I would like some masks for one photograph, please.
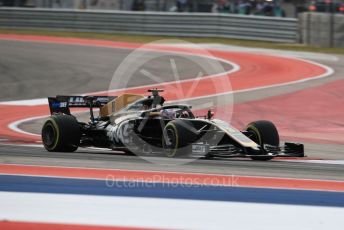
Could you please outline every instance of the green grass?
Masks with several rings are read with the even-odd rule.
[[[59,31],[39,30],[11,29],[0,29],[0,33],[5,34],[23,34],[52,36],[81,38],[96,39],[108,40],[113,41],[118,41],[140,43],[145,43],[154,41],[162,39],[179,39],[187,41],[193,43],[215,43],[240,46],[247,47],[266,48],[284,50],[303,51],[323,53],[344,54],[344,48],[324,48],[304,45],[300,44],[278,43],[274,42],[254,41],[233,39],[217,38],[205,38],[183,37],[158,36],[138,35],[112,34],[99,33],[81,32],[63,32]]]

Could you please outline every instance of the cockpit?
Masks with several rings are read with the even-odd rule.
[[[152,93],[152,96],[145,97],[141,95],[131,94],[123,94],[119,96],[110,102],[100,109],[100,113],[101,113],[103,117],[112,115],[119,116],[124,113],[147,112],[155,116],[160,116],[166,119],[185,118],[194,118],[194,116],[190,109],[188,105],[164,105],[165,101],[164,97],[160,96],[159,93],[163,90],[153,89],[148,91]]]

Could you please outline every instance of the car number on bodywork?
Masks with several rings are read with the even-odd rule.
[[[195,155],[203,156],[209,152],[209,145],[205,144],[193,144],[192,147],[192,154]]]

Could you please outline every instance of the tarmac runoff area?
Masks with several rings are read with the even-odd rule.
[[[339,164],[342,160],[343,130],[343,121],[339,113],[344,110],[342,102],[344,85],[341,74],[343,70],[340,64],[343,60],[343,56],[318,55],[295,52],[282,52],[254,49],[241,49],[237,47],[222,47],[211,45],[203,45],[206,49],[211,49],[211,53],[223,59],[227,58],[230,62],[220,62],[225,71],[233,71],[233,63],[241,68],[230,75],[233,90],[234,104],[232,124],[239,128],[243,128],[249,121],[261,119],[269,119],[276,123],[284,140],[305,142],[308,157],[315,162],[322,160],[333,160]],[[2,109],[3,117],[11,117],[1,125],[1,142],[5,143],[10,139],[14,141],[39,144],[39,137],[35,135],[27,135],[27,133],[39,134],[43,118],[14,124],[22,133],[6,133],[8,129],[7,125],[19,120],[48,114],[48,109],[46,105],[42,105],[42,100],[25,100],[33,98],[58,94],[77,94],[104,90],[111,80],[113,72],[124,58],[139,45],[74,39],[51,38],[33,36],[1,35],[1,49],[7,54],[2,57],[2,83],[7,86],[5,90],[1,92],[3,101],[0,106],[7,110]],[[146,68],[155,75],[163,72],[167,82],[172,81],[174,76],[172,71],[168,71],[168,59],[173,57],[176,61],[181,80],[186,80],[197,74],[202,68],[191,62],[186,62],[183,57],[168,53],[169,50],[178,51],[184,55],[188,48],[182,46],[177,48],[170,46],[165,50],[159,49],[164,55],[164,59],[154,60],[146,64]],[[145,78],[137,72],[140,77],[134,77],[129,86],[134,87],[155,83],[149,78]],[[195,94],[190,96],[200,104],[212,99],[210,95]],[[134,88],[134,91],[144,91],[145,87]],[[27,80],[28,76],[33,76],[35,80]],[[315,59],[320,65],[313,63],[311,59]],[[32,106],[25,106],[29,102],[33,102]],[[165,96],[173,100],[173,95]],[[292,84],[287,83],[291,81],[299,81]],[[282,76],[275,82],[276,76]],[[13,102],[17,99],[25,101]],[[287,81],[282,81],[284,75]],[[261,77],[263,81],[256,81]],[[323,65],[331,67],[326,69]],[[313,77],[318,79],[308,80]],[[265,88],[270,83],[271,87]]]
[[[209,160],[172,159],[161,157],[140,158],[135,156],[126,156],[122,153],[93,148],[80,148],[76,153],[49,153],[42,147],[39,136],[41,126],[45,116],[49,113],[44,97],[59,94],[84,94],[92,92],[107,90],[113,72],[137,44],[116,43],[90,40],[11,35],[0,35],[0,51],[5,54],[0,57],[0,82],[3,87],[0,93],[0,176],[0,229],[9,229],[146,229],[259,229],[259,225],[266,229],[341,229],[340,221],[343,215],[344,174],[343,139],[344,126],[343,113],[344,83],[343,56],[240,48],[208,44],[202,45],[214,55],[221,58],[220,63],[227,75],[213,71],[219,83],[226,77],[230,77],[234,103],[231,123],[241,129],[251,120],[268,119],[276,123],[284,140],[305,142],[307,158],[301,159],[277,159],[267,162],[258,162],[245,159]],[[163,58],[146,63],[145,70],[159,76],[162,71],[166,88],[173,84],[175,73],[168,70],[171,57],[175,60],[183,87],[189,88],[202,67],[184,59],[183,55],[190,55],[190,48],[186,46],[169,46],[153,51],[162,53]],[[214,88],[203,75],[198,90],[189,96],[194,104],[206,104],[214,100]],[[156,83],[150,78],[135,71],[136,77],[130,83],[130,92],[143,92],[148,88],[143,85]],[[180,99],[167,90],[166,98],[173,100]],[[217,93],[228,95],[228,87]],[[78,116],[87,120],[87,114],[80,112]],[[227,104],[219,102],[219,110]],[[114,93],[124,92],[119,87]],[[198,57],[201,62],[207,57]],[[181,52],[171,54],[171,50]]]

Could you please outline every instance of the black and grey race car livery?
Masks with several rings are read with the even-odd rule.
[[[76,151],[78,147],[93,147],[106,148],[136,155],[164,155],[168,157],[196,157],[209,158],[248,157],[254,160],[269,160],[275,157],[304,157],[304,145],[296,143],[285,143],[284,146],[280,146],[279,134],[273,122],[263,120],[250,123],[244,130],[240,131],[224,121],[214,118],[210,110],[204,117],[196,117],[192,111],[190,106],[182,104],[167,104],[163,97],[158,94],[163,90],[152,89],[149,96],[130,94],[125,94],[117,96],[58,96],[48,98],[51,115],[44,124],[42,130],[42,138],[44,146],[48,151],[55,152],[61,151],[66,152]],[[72,115],[70,108],[89,108],[90,120],[87,122],[82,122]],[[99,116],[94,115],[94,108],[99,109]]]

